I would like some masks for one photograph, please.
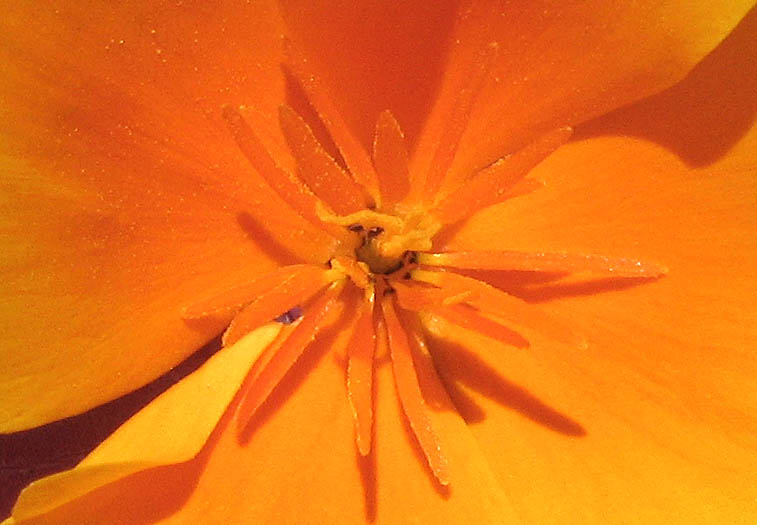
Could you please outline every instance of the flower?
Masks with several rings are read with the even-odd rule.
[[[179,521],[402,521],[585,521],[618,511],[643,521],[699,518],[730,522],[755,513],[743,469],[754,465],[749,383],[754,323],[738,316],[754,310],[750,293],[754,225],[744,213],[754,161],[753,133],[747,134],[701,179],[665,149],[633,139],[597,137],[570,144],[539,162],[567,138],[564,129],[649,94],[677,80],[725,35],[747,8],[689,8],[697,12],[658,6],[512,8],[476,4],[443,12],[361,5],[323,12],[286,2],[282,10],[290,38],[288,85],[281,73],[281,19],[271,6],[208,12],[204,7],[153,5],[144,11],[88,5],[29,15],[25,6],[7,17],[8,51],[48,56],[55,47],[89,38],[81,56],[39,69],[14,59],[4,89],[12,99],[7,140],[12,247],[9,321],[20,328],[4,369],[4,429],[24,428],[82,411],[143,384],[185,357],[196,345],[230,322],[224,350],[142,410],[73,470],[37,482],[23,493],[11,520],[141,522],[170,517]],[[670,276],[625,290],[627,279],[592,282],[541,279],[491,270],[602,270],[643,277],[663,272],[652,260],[670,265]],[[300,85],[334,142],[313,118],[279,104]],[[535,189],[516,180],[546,180],[547,187],[460,219],[500,198]],[[497,344],[489,336],[525,347],[523,336],[506,328],[508,321],[531,329],[529,352]],[[420,310],[434,345],[433,360],[425,345],[414,311]],[[500,292],[500,287],[549,308],[551,317]],[[437,80],[440,86],[433,108],[416,101]],[[445,66],[434,75],[442,43],[453,36]],[[299,176],[316,195],[303,191],[283,144],[290,146]],[[92,32],[61,30],[58,20],[71,20]],[[635,22],[654,25],[641,46]],[[338,149],[352,177],[326,154]],[[378,364],[371,368],[373,310]],[[376,121],[373,166],[366,160]],[[439,263],[474,273],[439,272]],[[280,322],[247,331],[284,312]],[[76,361],[66,359],[72,346],[82,349]]]

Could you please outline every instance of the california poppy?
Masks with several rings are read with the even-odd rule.
[[[602,129],[651,130],[667,95],[577,129],[577,139],[565,145],[572,127],[674,84],[727,35],[750,6],[490,5],[400,6],[348,3],[338,8],[288,2],[272,5],[111,7],[11,8],[3,24],[5,118],[3,127],[6,253],[7,343],[2,352],[2,430],[20,430],[81,412],[150,382],[224,327],[224,349],[129,420],[75,469],[37,481],[22,494],[9,522],[152,522],[157,520],[239,522],[584,522],[618,514],[632,521],[739,521],[754,515],[755,456],[753,407],[754,265],[753,99],[735,98],[741,113],[753,113],[723,150],[690,167],[672,151],[638,138],[601,136]],[[704,75],[718,70],[717,62],[703,62]]]

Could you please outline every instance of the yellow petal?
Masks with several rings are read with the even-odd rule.
[[[236,344],[222,350],[212,357],[199,369],[161,395],[130,419],[72,470],[61,472],[34,482],[22,492],[13,510],[13,519],[20,521],[42,514],[105,485],[126,477],[134,473],[159,466],[184,462],[194,458],[203,446],[235,395],[252,365],[265,348],[273,341],[282,327],[279,323],[267,325],[247,335]]]
[[[511,503],[497,485],[476,444],[431,373],[427,355],[419,369],[419,378],[430,407],[432,420],[450,460],[452,483],[449,492],[440,494],[409,431],[404,424],[384,346],[377,374],[376,441],[373,453],[363,460],[356,449],[353,432],[353,419],[344,388],[344,347],[349,334],[342,332],[337,343],[339,354],[330,353],[337,331],[322,335],[300,360],[252,422],[252,429],[240,441],[230,411],[199,457],[184,464],[148,470],[100,488],[90,494],[34,519],[15,523],[61,524],[87,522],[138,523],[164,520],[168,523],[200,523],[210,521],[222,523],[403,523],[410,515],[420,523],[467,522],[498,524],[515,520]],[[292,494],[296,494],[297,504],[292,504]]]

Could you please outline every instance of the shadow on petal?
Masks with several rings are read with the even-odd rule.
[[[671,150],[691,167],[702,167],[713,163],[724,156],[749,131],[757,113],[757,64],[757,8],[753,8],[725,41],[692,70],[683,81],[657,95],[589,122],[577,128],[573,141],[604,135],[625,135],[651,140]]]
[[[84,413],[29,430],[7,435],[0,435],[0,516],[4,517],[8,515],[21,489],[34,480],[56,472],[72,468],[122,424],[168,388],[195,370],[220,349],[220,338],[216,338],[196,352],[181,364],[155,381],[125,396]]]
[[[30,520],[29,525],[49,523],[50,518],[62,523],[83,523],[95,516],[110,516],[114,523],[127,523],[135,525],[146,525],[160,521],[170,517],[181,510],[196,488],[203,471],[224,430],[230,422],[232,412],[230,410],[221,420],[200,452],[194,459],[178,464],[173,464],[152,468],[135,473],[115,482],[104,485],[79,498],[57,508],[50,514],[43,514],[39,518]]]
[[[659,278],[628,278],[613,277],[607,278],[569,282],[549,283],[537,286],[511,287],[508,292],[530,303],[546,302],[570,297],[592,295],[624,290],[656,281]]]
[[[278,241],[250,214],[246,212],[237,214],[236,219],[238,224],[247,235],[250,241],[254,243],[262,251],[268,256],[284,265],[294,264],[301,261],[294,257],[286,247]]]
[[[462,390],[461,385],[476,391],[506,408],[512,409],[534,422],[555,432],[574,437],[581,437],[586,435],[585,429],[570,417],[549,406],[528,391],[507,380],[473,353],[459,344],[435,338],[430,340],[435,363],[440,376],[459,413],[467,423],[472,424],[483,421],[487,414]]]

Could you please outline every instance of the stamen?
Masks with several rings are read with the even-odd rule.
[[[285,325],[290,325],[298,320],[303,314],[303,309],[299,306],[295,306],[277,317],[273,320]]]
[[[321,220],[350,228],[357,224],[361,226],[361,230],[379,227],[386,231],[393,232],[401,232],[404,228],[404,223],[401,218],[367,209],[352,213],[343,216],[332,213],[322,205],[317,205],[316,210],[318,215]]]
[[[276,338],[263,352],[254,363],[242,387],[242,391],[248,388],[244,385],[252,385],[257,379],[262,371],[266,368],[268,364],[279,349],[289,338],[293,331],[301,324],[302,317],[291,324],[283,326]],[[245,425],[238,420],[237,421],[239,431],[243,430]]]
[[[347,384],[348,396],[354,417],[357,447],[361,455],[366,456],[370,453],[372,437],[373,417],[373,371],[376,340],[373,317],[375,294],[372,286],[365,292],[365,299],[362,303],[360,316],[353,328],[352,335],[348,347]]]
[[[435,152],[423,186],[427,195],[435,195],[442,185],[456,154],[460,140],[466,128],[473,106],[496,59],[498,46],[496,42],[492,42],[484,48],[476,58],[472,71],[467,80],[465,85],[459,92],[446,122],[446,126]]]
[[[337,269],[348,276],[355,286],[362,289],[367,289],[370,284],[370,280],[369,275],[370,271],[367,264],[357,261],[353,257],[341,256],[337,256],[331,260],[331,264],[332,268]]]
[[[385,320],[397,393],[410,426],[428,462],[430,468],[439,483],[443,486],[449,485],[450,479],[446,457],[442,453],[439,439],[432,426],[418,381],[415,369],[407,335],[398,318],[394,308],[392,294],[382,298],[382,312]]]
[[[502,201],[531,193],[544,187],[544,183],[536,179],[530,178],[526,178],[519,181],[508,191],[503,196]]]
[[[582,254],[548,253],[539,252],[529,253],[510,251],[495,252],[491,251],[478,251],[474,252],[424,253],[418,254],[418,262],[425,265],[436,266],[446,266],[464,269],[495,270],[502,271],[528,271],[566,273],[587,272],[609,273],[621,277],[636,277],[657,278],[667,273],[667,268],[659,264],[624,258]]]
[[[183,319],[198,319],[237,310],[261,296],[280,286],[286,281],[305,282],[318,282],[324,280],[328,271],[321,266],[300,264],[281,267],[263,275],[252,281],[243,285],[230,288],[208,299],[196,303],[185,308],[183,312]]]
[[[299,324],[294,328],[289,337],[281,346],[244,393],[237,414],[239,429],[243,429],[302,354],[307,346],[312,342],[323,327],[328,316],[336,306],[336,300],[343,288],[344,280],[335,283],[309,307]]]
[[[222,337],[223,346],[230,346],[254,329],[278,316],[281,312],[286,311],[292,307],[304,303],[329,284],[337,280],[344,280],[344,274],[336,270],[326,270],[316,279],[306,279],[301,275],[293,276],[267,292],[260,295],[251,303],[244,308],[233,320]]]
[[[478,210],[507,199],[511,190],[520,181],[538,164],[568,140],[572,132],[571,128],[560,128],[541,137],[535,141],[512,155],[499,160],[473,177],[451,194],[447,196],[438,204],[433,212],[443,224],[454,223],[471,215]]]
[[[411,271],[411,279],[432,284],[442,289],[443,293],[454,297],[458,294],[468,293],[465,302],[484,312],[500,317],[521,327],[530,329],[542,333],[548,337],[580,348],[586,345],[585,341],[571,329],[558,320],[522,300],[479,280],[450,272],[434,272],[416,269]]]
[[[373,160],[377,175],[382,198],[382,205],[386,206],[398,202],[405,197],[409,190],[408,166],[409,162],[407,150],[404,141],[404,136],[394,116],[387,110],[380,114],[377,121],[373,149]]]
[[[299,83],[333,139],[356,182],[363,186],[373,199],[377,207],[380,207],[380,196],[378,180],[370,158],[343,119],[316,75],[312,72],[308,61],[287,38],[283,40],[284,50],[287,57],[287,67],[292,75]]]
[[[366,207],[367,203],[361,188],[334,160],[323,148],[305,121],[289,106],[282,105],[278,108],[282,131],[298,164],[298,172],[305,182],[314,193],[338,213],[345,214],[351,213]]]
[[[451,323],[469,330],[473,331],[519,348],[527,348],[530,344],[518,333],[497,322],[482,316],[469,306],[462,304],[455,304],[445,305],[446,296],[438,289],[414,287],[398,283],[393,283],[400,306],[413,311],[426,311],[439,316]]]
[[[315,210],[317,199],[303,183],[299,178],[294,176],[278,166],[262,143],[237,109],[231,106],[224,106],[222,114],[228,128],[240,149],[255,170],[255,175],[259,176],[288,204],[299,214],[315,226],[324,229],[333,235],[340,237],[342,232],[331,231],[317,216]]]

